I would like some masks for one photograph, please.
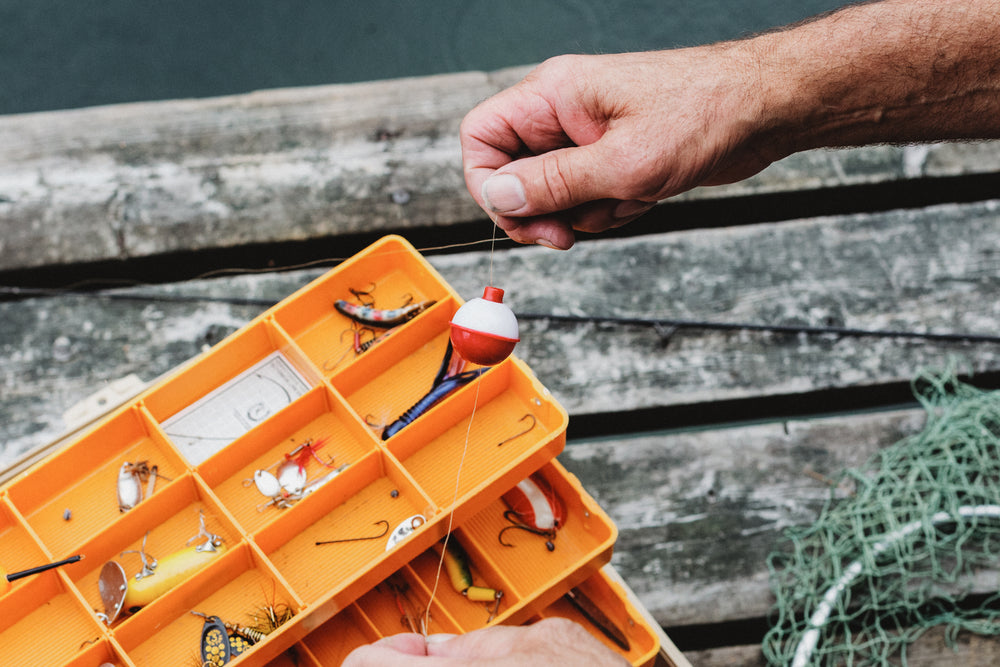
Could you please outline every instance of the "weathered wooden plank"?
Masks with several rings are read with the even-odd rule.
[[[720,321],[991,334],[999,330],[1000,306],[994,298],[1000,283],[995,247],[1000,229],[997,201],[974,205],[931,208],[700,231],[585,244],[565,254],[535,248],[496,253],[492,271],[517,312],[632,317],[686,318]],[[569,325],[542,320],[525,322],[518,352],[574,415],[632,408],[647,408],[908,380],[921,365],[943,365],[950,355],[965,355],[976,372],[998,367],[1000,349],[994,345],[930,344],[922,341],[681,331],[667,341],[654,329],[603,325]],[[435,263],[462,295],[475,295],[488,274],[486,255],[477,264],[467,256],[435,258]]]
[[[587,242],[567,253],[521,247],[495,253],[494,280],[507,289],[507,301],[519,312],[668,317],[778,324],[836,325],[992,334],[1000,330],[1000,273],[994,248],[1000,246],[1000,219],[996,202],[657,235],[636,239]],[[1000,349],[995,345],[764,334],[680,331],[666,343],[654,329],[614,325],[572,325],[524,319],[519,353],[574,416],[632,409],[664,407],[906,381],[922,366],[943,366],[952,354],[964,355],[975,372],[1000,369]],[[132,373],[151,380],[238,328],[264,308],[231,304],[110,301],[70,294],[59,298],[0,303],[0,437],[7,459],[58,434],[62,411],[106,382]],[[276,303],[320,272],[308,271],[219,279],[148,288],[142,292],[260,298]],[[447,280],[466,298],[479,295],[490,271],[487,251],[431,258]]]
[[[765,556],[779,546],[784,528],[813,522],[830,492],[828,485],[811,473],[832,476],[849,467],[858,467],[875,452],[922,428],[925,419],[921,410],[903,410],[849,417],[836,417],[742,426],[704,431],[571,442],[559,458],[617,523],[620,533],[612,563],[656,620],[666,628],[722,621],[765,617],[772,603]]]
[[[475,103],[519,79],[525,67],[491,73],[474,72],[355,84],[274,90],[217,98],[132,104],[0,117],[0,221],[6,230],[0,242],[0,270],[146,256],[173,251],[236,247],[248,244],[439,226],[479,219],[483,216],[464,189],[457,132],[462,117]],[[677,199],[712,198],[884,182],[923,176],[943,176],[1000,172],[1000,143],[981,143],[818,151],[793,156],[741,184],[698,190]]]

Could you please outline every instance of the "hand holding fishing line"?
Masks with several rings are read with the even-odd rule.
[[[826,17],[743,40],[676,50],[593,56],[560,56],[544,62],[520,82],[480,104],[467,115],[460,127],[465,179],[470,194],[513,240],[568,250],[574,243],[574,231],[600,232],[631,222],[658,201],[699,186],[729,184],[756,174],[772,162],[798,151],[822,147],[1000,137],[1000,75],[995,68],[996,44],[1000,42],[999,0],[947,3],[936,0],[884,0],[845,8]]]

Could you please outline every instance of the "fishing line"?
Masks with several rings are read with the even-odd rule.
[[[833,326],[788,325],[732,321],[644,317],[568,315],[549,313],[516,312],[519,321],[546,321],[574,325],[597,324],[620,326],[648,327],[665,331],[664,338],[669,338],[674,330],[739,331],[816,336],[834,336],[846,338],[896,338],[951,343],[979,343],[1000,344],[1000,335],[953,332],[937,332]],[[221,303],[240,306],[271,307],[279,302],[274,300],[224,296],[127,293],[100,290],[96,291],[76,292],[68,289],[0,287],[0,292],[22,296],[58,296],[68,294],[111,300],[163,303]]]
[[[91,291],[84,289],[89,285],[104,285],[113,284],[121,288],[130,287],[151,286],[155,284],[135,279],[88,278],[57,288],[43,288],[0,285],[0,294],[7,294],[15,296],[56,296],[64,294],[81,294],[100,293],[104,290]],[[212,270],[175,282],[177,284],[236,274],[249,274],[253,275],[301,270],[331,263],[340,263],[351,258],[347,257],[327,257],[300,263],[278,266],[254,268],[226,267]],[[416,248],[421,253],[468,247],[478,245],[491,244],[491,277],[492,275],[492,256],[496,243],[495,225],[492,237],[471,241]],[[386,254],[394,253],[405,254],[406,250],[386,251]]]
[[[519,313],[516,318],[523,321],[540,320],[571,324],[604,324],[649,327],[667,331],[665,339],[675,330],[743,331],[785,334],[849,337],[897,338],[941,342],[980,343],[1000,344],[1000,335],[947,332],[942,333],[901,330],[868,329],[857,327],[767,324],[750,322],[668,318],[642,318],[615,316],[564,315],[548,313]],[[24,287],[0,285],[0,293],[15,296],[60,296],[70,294],[110,300],[158,302],[167,303],[220,303],[268,308],[279,302],[274,300],[224,296],[123,293],[105,289],[83,290],[86,285],[114,282],[123,287],[153,287],[153,284],[137,280],[113,280],[88,279],[59,288]],[[232,273],[260,274],[274,272],[299,270],[326,263],[346,261],[350,257],[329,257],[299,264],[255,269],[227,268],[218,269],[179,282],[184,283]],[[492,285],[494,274],[494,258],[497,238],[495,218],[491,217],[493,224],[491,237],[472,241],[417,248],[421,252],[435,251],[490,243],[489,281]]]
[[[430,610],[440,583],[440,577],[452,531],[454,515],[460,487],[461,475],[469,445],[472,425],[478,405],[480,390],[482,381],[476,382],[476,390],[474,398],[472,411],[470,415],[463,447],[456,476],[455,487],[448,520],[448,524],[435,576],[434,583],[430,594],[425,612],[425,618],[422,629],[426,638],[430,620]],[[495,218],[490,214],[493,224],[491,238],[489,265],[489,285],[493,285],[493,260],[495,252],[495,245],[497,224]]]

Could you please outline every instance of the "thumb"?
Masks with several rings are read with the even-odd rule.
[[[492,212],[506,216],[519,217],[536,216],[560,212],[597,199],[618,198],[614,192],[621,190],[624,173],[602,149],[601,142],[583,146],[558,149],[539,155],[518,159],[500,168],[483,182],[481,193],[485,207]]]

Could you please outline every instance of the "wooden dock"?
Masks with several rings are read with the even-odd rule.
[[[1000,387],[1000,343],[988,340],[925,339],[909,333],[1000,335],[1000,143],[972,143],[818,151],[793,156],[740,185],[699,190],[663,204],[615,236],[583,238],[569,253],[498,242],[492,272],[521,321],[521,356],[570,413],[569,444],[560,458],[617,522],[621,533],[612,564],[693,665],[758,665],[771,599],[765,559],[785,527],[812,522],[829,490],[824,480],[921,427],[924,418],[910,395],[909,381],[919,370],[958,361],[979,387]],[[491,225],[464,190],[457,134],[458,122],[473,104],[521,77],[523,69],[368,83],[0,117],[0,286],[0,453],[0,467],[15,466],[77,426],[72,406],[101,390],[89,407],[108,405],[195,356],[334,264],[388,232],[407,236],[466,299],[480,294],[489,272]],[[955,654],[939,632],[930,632],[908,653],[908,665],[993,665],[999,643],[962,634]],[[840,328],[841,333],[795,332],[771,327]],[[858,330],[899,332],[900,336],[862,335]],[[125,286],[97,293],[87,290],[101,284]]]

